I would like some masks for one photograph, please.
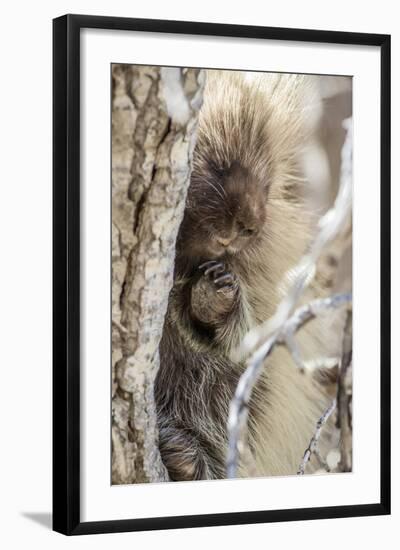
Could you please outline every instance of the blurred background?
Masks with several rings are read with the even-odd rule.
[[[310,209],[315,215],[316,222],[334,203],[338,190],[341,165],[341,154],[346,134],[343,123],[346,119],[352,118],[352,78],[344,76],[315,76],[318,99],[314,112],[310,119],[312,127],[312,136],[309,143],[305,149],[302,160],[304,173],[307,183],[305,188],[306,198]],[[324,294],[330,294],[336,292],[350,292],[352,288],[352,224],[350,218],[338,236],[326,249],[318,263],[315,279],[320,291]]]

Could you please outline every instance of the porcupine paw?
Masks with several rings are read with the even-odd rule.
[[[237,283],[236,276],[227,270],[224,263],[220,261],[214,260],[210,260],[200,265],[198,269],[203,273],[203,276],[213,283],[216,292],[220,294],[225,294],[235,290]]]
[[[198,281],[193,285],[191,293],[191,306],[192,314],[200,321],[208,325],[215,325],[223,321],[225,317],[232,309],[235,299],[238,287],[236,276],[227,270],[225,266],[222,262],[215,260],[211,260],[201,264],[198,268],[202,274]]]

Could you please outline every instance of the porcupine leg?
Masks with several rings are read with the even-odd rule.
[[[215,260],[210,260],[200,265],[199,269],[201,276],[191,288],[191,296],[190,307],[192,317],[206,326],[215,327],[224,322],[225,318],[233,309],[238,298],[238,294],[239,288],[236,276],[228,270],[223,262]]]

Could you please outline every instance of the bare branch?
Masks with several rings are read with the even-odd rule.
[[[314,455],[317,459],[320,465],[326,472],[330,472],[332,470],[331,469],[327,461],[321,455],[318,447],[315,447],[313,453]]]
[[[247,367],[240,379],[234,396],[231,402],[228,423],[228,432],[229,440],[227,462],[227,476],[233,479],[236,475],[240,451],[244,444],[243,432],[247,424],[248,407],[252,391],[264,366],[264,361],[271,353],[275,345],[287,345],[287,338],[292,338],[299,328],[322,312],[349,303],[352,298],[351,294],[338,294],[328,298],[314,300],[308,304],[297,309],[292,316],[283,325],[280,330],[271,335],[269,339],[251,355],[247,362]]]
[[[326,423],[333,412],[336,408],[337,402],[335,398],[319,419],[316,425],[316,429],[304,454],[297,473],[300,475],[304,475],[306,466],[310,459],[313,453],[317,451],[318,458],[321,461],[320,455],[318,451],[318,443],[323,427]]]
[[[276,344],[286,345],[297,366],[304,372],[305,367],[294,337],[298,329],[325,310],[338,307],[351,301],[351,294],[338,294],[328,298],[316,300],[299,308],[294,311],[304,291],[314,276],[317,262],[323,250],[339,233],[346,222],[351,211],[352,177],[352,121],[348,118],[343,124],[347,132],[342,151],[340,184],[334,206],[320,219],[318,232],[308,251],[294,270],[295,276],[291,287],[278,306],[274,315],[263,324],[250,330],[244,338],[238,352],[238,358],[246,361],[246,368],[240,379],[234,396],[231,402],[228,423],[228,433],[227,474],[228,478],[236,477],[241,448],[245,445],[244,431],[247,426],[248,407],[252,391],[265,364],[265,360],[270,354]],[[332,405],[328,409],[330,415],[333,410]]]
[[[340,461],[337,470],[347,472],[352,470],[352,414],[351,410],[352,390],[351,370],[352,360],[352,314],[349,310],[347,316],[343,339],[343,347],[342,358],[339,375],[337,399],[338,403],[338,427],[341,433],[340,444]]]

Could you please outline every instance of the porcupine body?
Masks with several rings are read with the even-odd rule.
[[[192,173],[183,220],[178,234],[174,279],[160,349],[160,368],[156,381],[155,392],[160,432],[160,452],[172,480],[218,479],[226,477],[227,424],[228,408],[244,366],[234,359],[234,351],[249,328],[263,322],[271,316],[282,297],[282,281],[303,254],[309,241],[309,218],[302,199],[299,157],[309,130],[308,118],[316,100],[311,80],[308,76],[216,71],[207,71],[204,103],[200,113],[197,142],[194,153]],[[281,348],[273,352],[253,393],[249,414],[249,441],[254,463],[251,471],[242,463],[239,474],[263,476],[295,474],[326,401],[324,395],[309,376],[302,375],[295,366],[288,352]],[[302,348],[316,349],[318,338],[308,337]]]

